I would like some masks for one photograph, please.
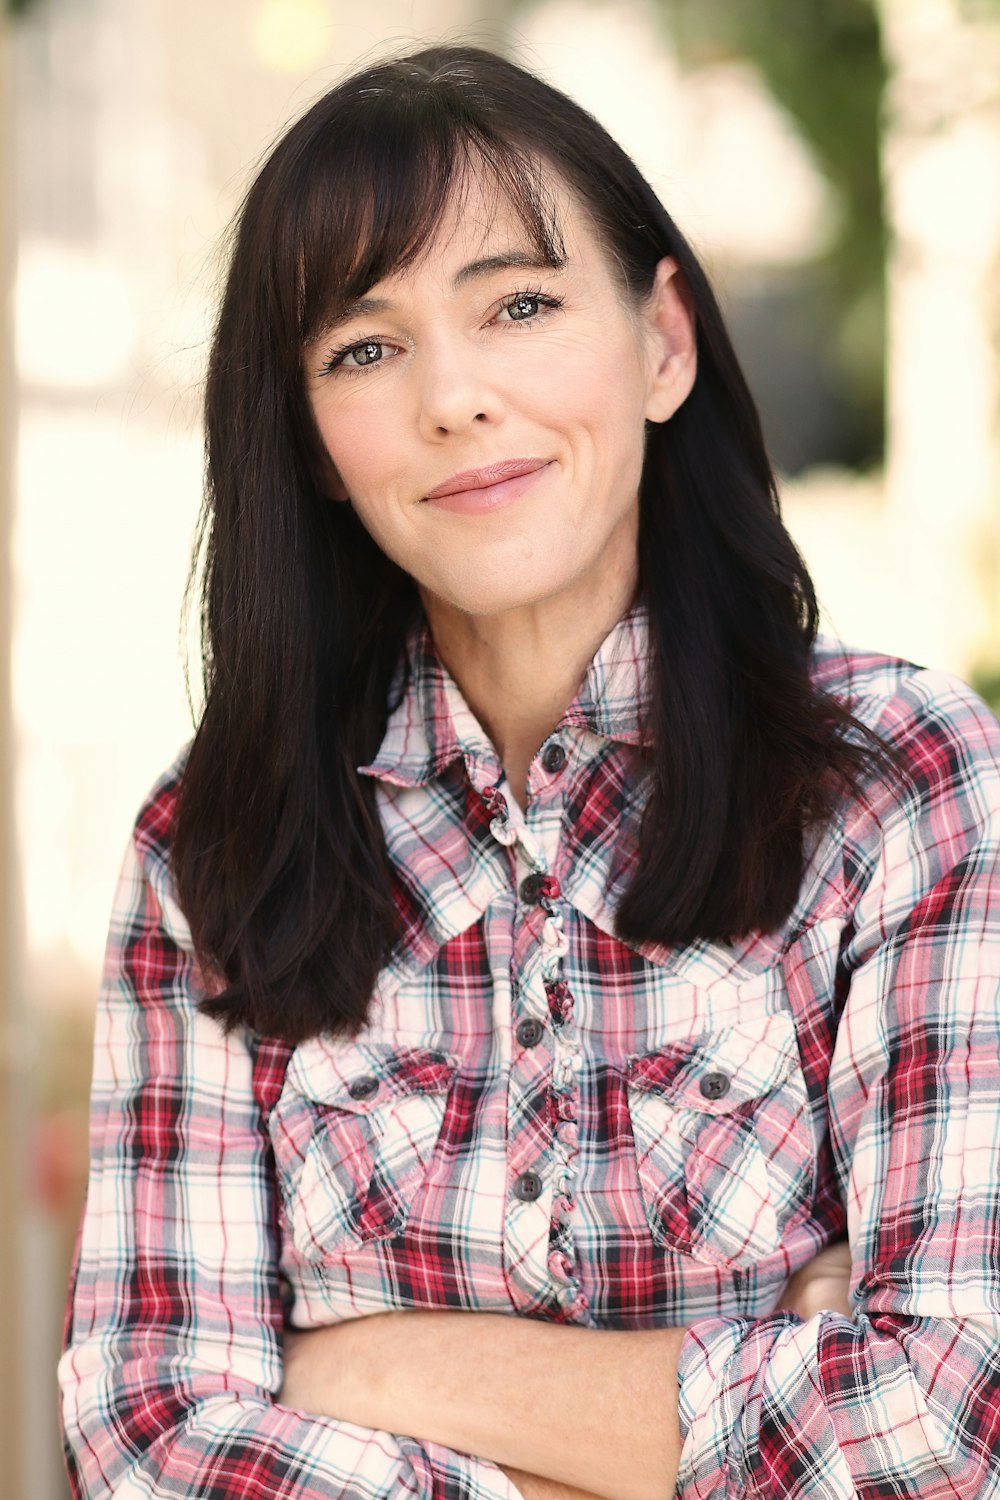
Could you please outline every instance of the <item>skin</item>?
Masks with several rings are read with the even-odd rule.
[[[425,253],[409,269],[370,290],[378,306],[331,328],[302,355],[309,402],[328,456],[331,503],[350,503],[379,546],[416,579],[438,651],[494,744],[517,798],[530,792],[533,757],[575,695],[593,653],[633,600],[637,580],[638,490],[646,422],[667,422],[689,393],[697,371],[690,299],[672,259],[661,260],[649,299],[630,302],[584,210],[558,182],[554,191],[567,260],[561,269],[509,264],[534,254],[518,217],[473,177],[464,184]],[[287,1338],[281,1403],[304,1411],[438,1442],[498,1463],[528,1500],[659,1500],[674,1489],[681,1442],[676,1408],[677,1362],[684,1329],[626,1332],[585,1329],[472,1312],[409,1311],[372,1316]],[[487,514],[455,515],[424,498],[458,472],[510,458],[543,458],[543,474],[515,503]],[[842,1254],[805,1267],[789,1282],[782,1305],[807,1317],[817,1301],[848,1310]],[[558,1422],[542,1420],[558,1391]]]

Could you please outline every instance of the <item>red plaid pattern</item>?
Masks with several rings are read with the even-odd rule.
[[[972,694],[952,678],[820,643],[815,675],[904,753],[910,785],[849,804],[811,852],[796,908],[781,931],[734,944],[626,947],[614,935],[615,903],[633,868],[645,792],[639,746],[646,626],[637,609],[607,639],[553,736],[566,754],[534,758],[524,828],[508,815],[497,756],[422,634],[411,645],[412,681],[371,767],[396,878],[405,938],[378,985],[368,1026],[354,1039],[315,1038],[295,1050],[242,1033],[227,1037],[196,1009],[201,986],[186,924],[170,889],[167,844],[178,770],[164,778],[141,813],[116,902],[97,1026],[91,1182],[61,1373],[69,1459],[77,1496],[367,1497],[513,1497],[513,1488],[493,1465],[410,1438],[307,1417],[277,1406],[282,1318],[306,1327],[401,1307],[480,1309],[618,1329],[688,1326],[680,1365],[681,1497],[1000,1497],[1000,727]],[[854,1259],[854,1317],[772,1315],[787,1274],[849,1229]]]

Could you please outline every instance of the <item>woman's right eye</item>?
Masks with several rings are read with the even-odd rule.
[[[382,345],[375,341],[367,341],[353,347],[344,353],[344,362],[352,362],[359,366],[366,366],[378,362],[383,356]]]
[[[334,351],[321,368],[319,374],[324,375],[329,374],[338,369],[355,372],[365,369],[383,360],[388,350],[381,340],[369,338]]]

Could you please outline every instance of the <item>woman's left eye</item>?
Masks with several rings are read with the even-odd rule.
[[[547,309],[558,308],[561,304],[561,299],[550,297],[538,292],[524,292],[515,294],[502,303],[497,315],[501,321],[526,322],[534,320],[543,308]]]

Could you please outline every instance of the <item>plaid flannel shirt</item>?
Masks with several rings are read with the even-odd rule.
[[[514,1500],[517,1492],[497,1466],[415,1438],[307,1416],[278,1406],[283,1318],[303,1328],[397,1308],[477,1309],[622,1330],[685,1325],[680,1372],[681,1497],[998,1497],[1000,1486],[1000,727],[969,690],[949,676],[820,642],[814,674],[904,755],[909,785],[850,801],[811,852],[798,903],[782,930],[733,945],[625,946],[614,934],[615,903],[633,871],[645,783],[639,746],[646,632],[636,609],[604,641],[574,702],[532,762],[523,828],[506,805],[497,755],[422,634],[411,643],[412,680],[371,767],[398,887],[404,939],[376,989],[368,1026],[353,1040],[319,1036],[296,1048],[217,1026],[198,1011],[200,976],[168,873],[168,839],[179,768],[160,782],[140,814],[115,905],[96,1032],[91,1179],[60,1376],[70,1469],[76,1495],[273,1500],[412,1495],[422,1500]],[[853,1250],[853,1317],[824,1313],[806,1321],[772,1311],[788,1274],[846,1229]]]

